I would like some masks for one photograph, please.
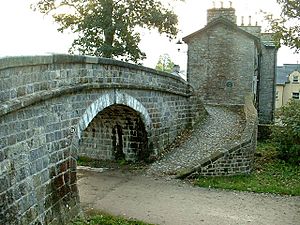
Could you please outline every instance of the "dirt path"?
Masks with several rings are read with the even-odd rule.
[[[82,206],[84,210],[94,209],[107,212],[116,215],[122,215],[126,217],[135,218],[149,223],[175,225],[284,225],[298,225],[300,220],[300,197],[285,197],[272,195],[225,191],[219,190],[212,190],[195,187],[177,180],[170,180],[153,178],[127,172],[114,171],[98,172],[87,171],[79,169],[78,174],[79,179],[78,182]]]

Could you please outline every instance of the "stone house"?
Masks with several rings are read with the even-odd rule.
[[[277,71],[276,92],[276,105],[275,103],[276,108],[280,108],[282,106],[286,105],[290,99],[293,99],[300,100],[300,65],[298,64],[285,64],[282,66],[277,67]]]
[[[251,26],[251,17],[247,26],[244,25],[238,26],[234,7],[230,6],[229,8],[216,8],[208,9],[207,14],[207,25],[203,28],[183,38],[183,40],[188,46],[187,80],[194,88],[197,94],[202,100],[206,104],[243,105],[245,96],[250,92],[252,95],[258,112],[260,124],[267,124],[272,123],[275,105],[275,81],[277,50],[271,38],[271,34],[261,33],[261,27],[257,25]]]

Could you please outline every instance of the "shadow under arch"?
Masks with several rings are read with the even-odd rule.
[[[148,145],[148,149],[151,150],[152,140],[152,132],[151,134],[152,126],[152,122],[149,114],[147,109],[135,98],[125,93],[116,90],[108,93],[104,94],[91,104],[86,110],[79,120],[78,124],[74,129],[74,134],[71,145],[71,154],[72,158],[76,159],[78,154],[79,147],[83,132],[88,126],[91,122],[100,112],[106,108],[117,104],[127,106],[138,112],[145,126],[145,129],[147,133]]]

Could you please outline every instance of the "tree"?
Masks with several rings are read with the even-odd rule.
[[[44,14],[51,14],[54,19],[59,25],[58,31],[62,32],[70,30],[79,36],[73,42],[70,52],[73,53],[77,51],[81,54],[85,54],[110,58],[115,58],[117,57],[126,61],[131,61],[136,62],[145,58],[145,53],[140,50],[138,46],[141,39],[138,28],[156,29],[160,34],[164,33],[171,39],[176,37],[178,31],[177,27],[178,21],[177,15],[170,9],[162,4],[159,0],[67,0],[39,0],[36,4],[32,5],[32,8]]]
[[[162,54],[164,55],[160,55],[159,59],[155,68],[157,70],[170,73],[173,71],[173,68],[175,64],[174,63],[171,59],[169,55],[167,54]]]
[[[296,164],[300,163],[300,100],[291,100],[287,105],[279,109],[277,116],[281,124],[273,127],[272,132],[272,137],[273,141],[277,144],[279,152],[280,157],[285,160]]]
[[[274,40],[278,48],[283,44],[293,49],[297,52],[300,52],[300,0],[276,0],[280,5],[282,10],[281,14],[279,18],[273,18],[272,15],[267,15],[266,17],[270,24],[271,28],[270,30],[274,33]]]

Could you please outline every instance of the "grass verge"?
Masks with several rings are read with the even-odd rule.
[[[131,171],[136,170],[143,170],[146,166],[147,164],[143,162],[137,162],[135,163],[130,161],[120,160],[116,161],[110,160],[104,160],[94,159],[82,156],[77,159],[77,165],[80,166],[87,166],[97,168],[103,168],[118,169],[122,169]]]
[[[204,187],[218,188],[235,190],[244,191],[248,191],[260,193],[269,193],[289,195],[300,195],[300,166],[291,165],[283,161],[278,159],[276,150],[274,146],[270,143],[265,142],[258,144],[254,168],[254,170],[251,174],[247,175],[243,175],[227,177],[200,177],[194,180],[194,183],[199,186]]]
[[[94,215],[91,215],[84,219],[79,219],[69,224],[70,225],[114,225],[153,225],[155,224],[150,224],[140,221],[128,219],[126,219],[122,217],[109,215],[109,214],[99,212]]]

